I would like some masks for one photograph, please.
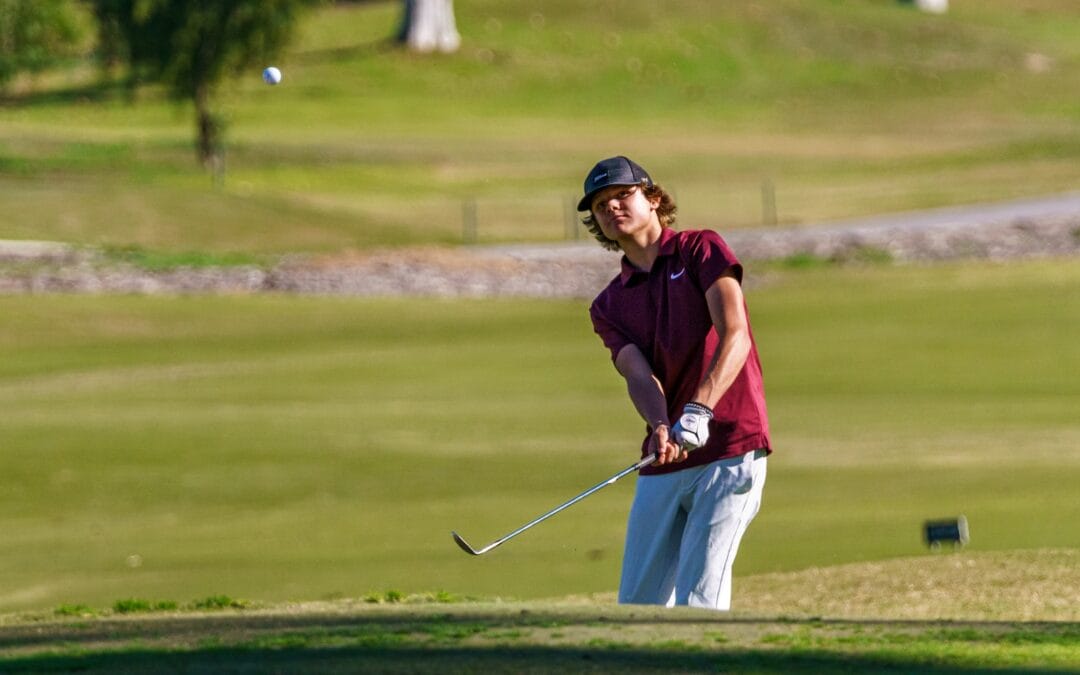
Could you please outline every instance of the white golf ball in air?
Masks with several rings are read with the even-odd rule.
[[[270,85],[275,85],[281,82],[282,76],[281,72],[277,67],[269,66],[263,70],[263,78],[266,83]]]

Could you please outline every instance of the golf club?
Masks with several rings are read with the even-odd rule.
[[[614,483],[625,476],[644,467],[649,466],[657,460],[658,456],[655,452],[604,481],[592,487],[566,502],[560,505],[510,533],[479,549],[475,549],[470,545],[456,532],[452,532],[453,539],[463,551],[471,555],[481,555],[490,551],[519,534],[585,498],[604,487]]]

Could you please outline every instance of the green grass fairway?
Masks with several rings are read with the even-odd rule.
[[[138,614],[66,610],[64,615],[45,613],[0,617],[0,670],[6,673],[71,672],[102,674],[180,672],[367,673],[608,673],[729,672],[776,675],[796,673],[1019,673],[1066,674],[1080,668],[1080,624],[1076,623],[1077,586],[1059,598],[1072,606],[1034,621],[1021,619],[1033,604],[1027,593],[1050,588],[1038,580],[1076,571],[1077,551],[1036,551],[1022,555],[986,553],[939,556],[929,563],[920,558],[816,570],[811,586],[785,587],[770,575],[752,578],[759,601],[752,612],[718,613],[702,610],[618,606],[599,598],[519,602],[438,603],[407,598],[393,604],[342,600],[232,609],[174,610]],[[873,618],[882,598],[850,580],[889,582],[895,576],[907,588],[908,604],[895,618]],[[995,595],[993,611],[977,607],[984,590],[962,582],[973,577],[1011,583]],[[815,597],[828,610],[822,618],[788,615],[793,590],[799,599]],[[927,603],[911,602],[914,595],[931,589],[927,578],[950,584]],[[939,619],[961,608],[967,619]]]
[[[100,84],[89,57],[64,69],[17,82],[0,104],[0,239],[49,239],[93,244],[138,245],[152,250],[267,253],[461,242],[465,210],[473,203],[480,241],[551,240],[565,237],[568,205],[593,161],[618,152],[633,155],[678,196],[684,224],[718,228],[761,224],[763,181],[775,185],[777,218],[794,223],[1075,190],[1080,178],[1080,109],[1071,93],[1080,90],[1080,20],[1072,0],[958,2],[944,17],[924,14],[894,0],[787,0],[764,3],[717,3],[710,0],[512,3],[501,0],[474,0],[455,7],[464,45],[456,55],[412,55],[387,47],[401,14],[401,0],[328,5],[304,20],[296,42],[279,63],[286,79],[276,88],[263,85],[258,68],[222,85],[218,102],[229,126],[225,184],[218,190],[194,162],[192,110],[166,102],[152,87],[141,92],[138,105],[130,106],[118,86]]]
[[[182,603],[219,594],[257,601],[312,600],[380,593],[444,592],[454,597],[538,598],[611,591],[615,588],[632,479],[616,484],[481,559],[464,556],[448,535],[455,528],[474,543],[489,542],[633,462],[641,428],[579,301],[410,301],[272,296],[244,297],[0,296],[0,408],[0,611],[53,608],[63,604],[105,607],[128,597]],[[1080,547],[1078,379],[1080,368],[1080,264],[1063,260],[994,266],[969,265],[768,270],[748,297],[764,363],[776,445],[763,510],[745,540],[736,569],[739,576],[921,554],[922,520],[965,514],[972,525],[971,551]]]

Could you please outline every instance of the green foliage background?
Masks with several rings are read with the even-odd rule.
[[[0,0],[0,92],[19,72],[37,73],[76,55],[83,36],[78,14],[68,0]]]

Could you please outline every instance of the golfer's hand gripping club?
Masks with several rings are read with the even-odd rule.
[[[709,436],[709,422],[713,417],[713,411],[703,404],[692,402],[685,406],[682,415],[671,430],[672,439],[680,447],[685,450],[690,451],[700,448],[707,443]]]

